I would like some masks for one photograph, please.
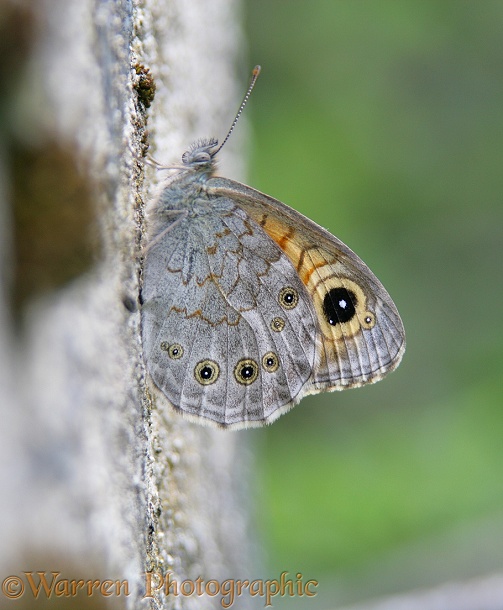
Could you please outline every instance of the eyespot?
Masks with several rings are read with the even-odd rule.
[[[183,347],[179,344],[175,343],[170,345],[167,341],[163,341],[160,345],[161,350],[166,351],[171,359],[176,360],[182,358],[184,352]]]
[[[312,297],[320,328],[324,338],[331,342],[346,342],[350,339],[375,326],[377,314],[369,308],[373,301],[371,288],[364,283],[360,284],[353,279],[338,274],[331,264],[316,269],[319,274],[307,287]]]
[[[183,347],[179,344],[173,344],[169,346],[168,350],[168,354],[171,359],[181,359],[184,353]]]
[[[234,375],[237,382],[243,385],[249,385],[253,383],[257,378],[259,373],[259,369],[258,365],[254,360],[250,359],[241,359],[237,364],[234,370]]]
[[[271,322],[270,328],[274,331],[276,332],[280,332],[284,329],[285,325],[285,320],[279,317],[275,317]]]
[[[194,374],[196,381],[203,385],[210,385],[216,382],[218,378],[220,373],[220,369],[218,364],[211,360],[204,360],[197,364],[194,370]]]
[[[262,366],[267,372],[272,373],[276,371],[279,367],[279,360],[277,355],[273,352],[267,352],[262,359]]]
[[[375,316],[372,312],[368,311],[364,313],[364,315],[362,323],[362,327],[369,330],[373,328],[375,324]]]
[[[356,296],[353,292],[342,287],[337,287],[329,290],[326,294],[323,301],[323,311],[325,318],[330,325],[334,326],[339,323],[345,323],[351,320],[354,316],[356,312],[357,302]]]
[[[281,289],[278,299],[279,304],[285,309],[289,310],[295,308],[298,303],[299,299],[299,295],[297,291],[293,288],[288,286]]]

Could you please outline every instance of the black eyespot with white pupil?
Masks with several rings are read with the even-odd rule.
[[[169,346],[168,350],[168,354],[170,358],[175,360],[179,359],[183,357],[184,351],[183,347],[179,344],[173,344]]]
[[[272,373],[276,371],[279,367],[279,360],[278,355],[273,352],[267,352],[262,359],[262,365],[265,371]]]
[[[254,382],[257,378],[259,373],[259,369],[258,365],[254,360],[250,359],[241,359],[237,364],[234,370],[234,375],[237,382],[243,385],[249,385]]]
[[[367,311],[364,316],[362,322],[362,327],[368,330],[372,329],[375,326],[376,320],[374,313]]]
[[[325,318],[330,325],[334,326],[339,323],[344,323],[348,322],[355,316],[357,304],[357,300],[356,296],[353,292],[342,287],[337,287],[329,290],[325,296],[323,303],[323,311]]]
[[[196,380],[202,385],[210,385],[216,382],[218,378],[220,373],[220,369],[217,363],[213,361],[209,360],[204,360],[197,364],[194,370],[194,375]]]
[[[284,287],[279,294],[278,300],[280,305],[285,309],[289,310],[295,308],[299,300],[299,296],[298,291],[291,287]]]

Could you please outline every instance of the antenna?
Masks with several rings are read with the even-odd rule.
[[[246,105],[260,73],[261,69],[260,65],[253,67],[251,81],[244,97],[236,115],[232,124],[226,136],[218,148],[211,155],[212,157],[216,155],[222,148],[225,144],[229,138],[235,127],[241,115],[243,110]]]

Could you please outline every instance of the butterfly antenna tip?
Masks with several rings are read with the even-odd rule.
[[[260,73],[261,69],[260,65],[253,67],[251,80],[247,90],[232,124],[226,136],[217,150],[212,153],[212,157],[216,155],[220,151],[227,141],[232,133],[241,115],[243,110],[246,105],[257,80]]]

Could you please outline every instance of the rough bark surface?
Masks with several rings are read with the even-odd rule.
[[[143,208],[162,175],[137,163],[147,140],[152,154],[162,162],[175,161],[195,138],[223,134],[233,116],[245,79],[239,60],[242,46],[238,3],[233,0],[144,0],[42,0],[25,6],[13,2],[9,10],[26,12],[30,21],[28,50],[19,67],[20,88],[11,96],[5,115],[10,127],[2,135],[0,162],[0,291],[0,489],[0,567],[3,575],[32,571],[61,572],[60,578],[127,580],[129,595],[116,596],[117,608],[215,608],[215,597],[161,595],[145,600],[145,571],[172,572],[172,580],[250,578],[246,501],[247,453],[243,433],[227,433],[196,426],[171,413],[161,397],[149,392],[141,355],[139,297],[141,251],[144,244]],[[12,192],[9,158],[12,142],[43,148],[49,142],[62,146],[89,186],[99,236],[92,267],[70,283],[27,300],[23,329],[15,329],[10,301],[13,281]],[[241,162],[235,152],[239,135],[221,155],[226,173],[240,179]],[[137,98],[148,95],[139,79],[148,67],[158,90],[149,110]],[[17,607],[32,607],[34,601],[27,587]],[[99,594],[93,595],[94,607],[101,607]],[[248,607],[244,596],[239,608]]]

